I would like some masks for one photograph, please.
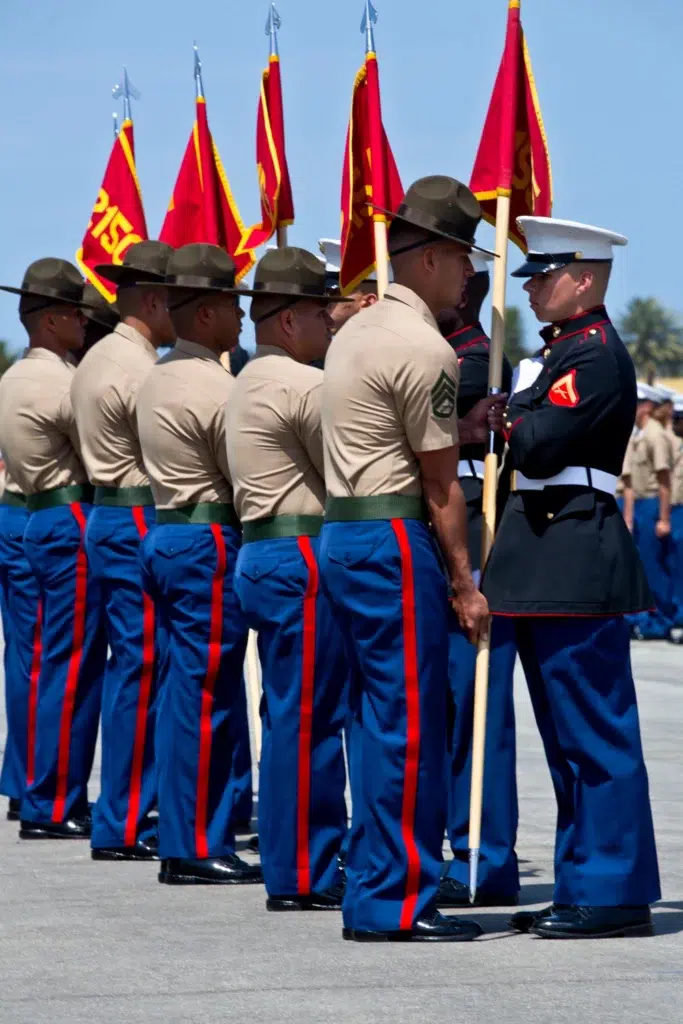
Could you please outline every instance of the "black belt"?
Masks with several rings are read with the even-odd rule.
[[[95,505],[106,506],[125,507],[150,506],[155,503],[150,486],[125,487],[120,488],[96,486],[94,500]]]
[[[93,488],[88,484],[72,485],[50,489],[27,496],[27,508],[31,512],[68,505],[82,501],[91,503],[93,495]]]
[[[390,494],[367,497],[336,497],[328,498],[326,503],[325,522],[336,522],[405,519],[415,519],[425,522],[429,521],[427,506],[422,497]]]
[[[156,525],[178,524],[176,525],[211,524],[228,525],[240,531],[240,522],[233,505],[214,502],[202,502],[169,509],[156,509]]]
[[[323,515],[279,515],[244,522],[242,526],[244,544],[257,541],[301,536],[318,537],[324,521]]]

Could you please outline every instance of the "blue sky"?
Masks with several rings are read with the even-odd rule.
[[[258,198],[254,154],[255,116],[260,74],[269,52],[264,30],[268,7],[266,0],[119,0],[115,5],[82,0],[5,3],[0,4],[0,140],[1,284],[19,284],[26,264],[45,255],[72,257],[83,235],[112,143],[112,88],[124,63],[143,98],[134,108],[138,165],[150,234],[159,231],[193,119],[192,43],[200,45],[210,123],[245,223],[258,219]],[[679,242],[683,232],[683,148],[679,104],[683,89],[683,3],[670,0],[522,0],[522,17],[529,44],[553,162],[556,216],[586,221],[628,234],[630,241],[615,270],[609,305],[615,317],[635,295],[655,295],[669,307],[683,311]],[[423,174],[446,173],[468,181],[502,49],[507,0],[374,0],[380,17],[376,32],[386,126],[405,186]],[[338,235],[341,166],[352,84],[363,57],[362,0],[279,0],[283,24],[280,39],[289,159],[298,216],[289,241],[316,250],[318,237]],[[14,297],[0,293],[0,334],[16,348],[25,344]],[[511,281],[508,301],[527,306],[519,285]],[[527,316],[529,339],[537,325]]]

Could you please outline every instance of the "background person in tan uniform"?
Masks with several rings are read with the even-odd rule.
[[[332,334],[336,333],[352,317],[357,313],[378,301],[377,280],[376,272],[372,272],[364,281],[359,282],[352,292],[344,299],[331,305],[329,312],[332,323]],[[325,260],[326,282],[330,294],[341,297],[340,286],[341,258],[341,244],[340,240],[321,239],[318,244]]]
[[[24,536],[24,551],[39,585],[42,608],[42,653],[39,678],[33,777],[21,801],[21,838],[89,838],[91,828],[87,789],[96,744],[106,647],[102,626],[100,588],[90,573],[84,540],[92,493],[80,455],[79,441],[69,393],[74,370],[68,356],[81,348],[84,336],[83,281],[75,267],[66,261],[48,258],[36,261],[28,267],[21,288],[2,288],[20,296],[19,316],[29,336],[29,350],[0,379],[0,444],[12,479],[26,499],[30,514]]]
[[[435,318],[442,309],[459,304],[472,267],[469,258],[482,211],[468,187],[453,179],[436,175],[413,184],[391,226],[389,244],[395,280],[384,299],[358,314],[334,337],[325,362],[322,416],[328,498],[320,552],[321,572],[353,660],[354,705],[360,720],[351,751],[361,759],[358,773],[352,772],[352,832],[347,864],[348,878],[343,908],[345,938],[366,941],[391,939],[468,940],[482,933],[477,923],[444,917],[436,911],[446,813],[446,717],[449,593],[438,548],[445,560],[460,622],[474,642],[488,626],[487,605],[472,579],[467,542],[466,505],[458,480],[459,443],[481,439],[461,436],[457,421],[458,358],[439,332]]]
[[[243,884],[263,881],[260,867],[248,865],[235,855],[235,831],[243,795],[241,788],[246,777],[234,764],[243,756],[243,724],[247,714],[243,670],[248,630],[233,589],[233,574],[241,539],[228,470],[224,410],[235,381],[220,363],[220,355],[236,345],[241,328],[240,295],[251,294],[235,285],[235,265],[229,256],[217,246],[192,243],[172,253],[166,275],[171,313],[178,336],[176,347],[153,368],[140,392],[137,408],[141,445],[155,499],[157,524],[142,544],[142,563],[145,582],[167,624],[169,633],[163,671],[163,704],[158,729],[160,882],[172,884]]]
[[[226,436],[237,511],[242,522],[244,543],[237,562],[235,589],[250,626],[257,631],[263,682],[263,741],[259,779],[259,840],[269,910],[328,910],[341,908],[339,855],[346,830],[345,777],[342,741],[348,673],[342,638],[320,585],[317,557],[318,537],[323,521],[325,493],[321,418],[322,370],[307,364],[323,360],[330,340],[329,305],[340,300],[327,294],[324,265],[314,255],[296,247],[267,252],[256,269],[251,315],[256,327],[257,352],[237,381],[226,408]]]
[[[683,644],[683,397],[675,396],[673,403],[673,417],[671,429],[676,443],[672,476],[671,511],[671,536],[672,546],[671,571],[671,583],[673,612],[672,625],[669,632],[669,641],[677,645]]]
[[[628,617],[633,638],[640,640],[667,638],[672,624],[673,614],[671,595],[671,475],[674,460],[671,443],[663,427],[652,414],[665,397],[658,389],[638,384],[638,399],[635,428],[629,443],[622,472],[623,486],[623,512],[625,521],[632,533],[645,569],[656,607],[653,611],[642,612]]]
[[[122,321],[88,351],[74,374],[71,393],[86,469],[95,490],[95,506],[88,525],[86,544],[91,565],[103,591],[107,634],[111,653],[104,679],[102,706],[102,762],[100,795],[93,811],[92,858],[99,860],[134,860],[156,858],[156,829],[148,817],[156,802],[156,777],[154,759],[157,684],[156,673],[155,613],[150,599],[143,597],[139,555],[140,542],[154,521],[153,499],[138,440],[136,405],[139,389],[157,359],[157,347],[172,343],[175,337],[163,290],[151,286],[163,281],[171,247],[156,241],[144,241],[128,248],[122,265],[98,266],[98,272],[117,286],[117,303]]]

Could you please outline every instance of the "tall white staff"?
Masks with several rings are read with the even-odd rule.
[[[505,311],[508,241],[509,236],[524,248],[524,242],[511,219],[523,214],[550,216],[552,204],[552,183],[547,145],[534,80],[520,18],[520,0],[509,0],[505,47],[472,176],[471,188],[481,203],[485,217],[496,225],[496,251],[499,258],[495,260],[492,303],[493,307],[489,371],[489,394],[500,394],[505,333]],[[474,903],[477,892],[483,798],[486,728],[491,635],[480,643],[476,661],[469,838],[470,899]],[[483,501],[482,568],[486,565],[495,536],[498,461],[491,433],[485,463]]]

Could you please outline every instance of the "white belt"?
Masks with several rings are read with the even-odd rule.
[[[587,486],[599,491],[614,495],[616,491],[618,477],[600,470],[583,467],[567,467],[559,473],[549,478],[539,479],[531,479],[526,477],[517,470],[512,489],[520,491],[525,490],[541,491],[547,487],[558,486]]]
[[[484,479],[484,462],[479,460],[473,460],[469,459],[460,461],[458,467],[458,474],[459,478],[469,478]]]

